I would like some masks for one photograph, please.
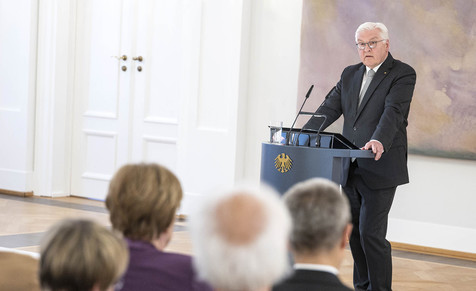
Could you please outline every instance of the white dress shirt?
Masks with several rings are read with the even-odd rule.
[[[334,267],[329,265],[315,264],[307,264],[298,263],[294,264],[294,269],[298,270],[305,270],[322,271],[331,273],[337,276],[338,274],[338,270]]]

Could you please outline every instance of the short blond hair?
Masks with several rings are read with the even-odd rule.
[[[102,290],[106,290],[119,280],[128,265],[129,255],[127,246],[121,236],[92,221],[80,219],[76,220],[65,220],[53,226],[46,235],[40,248],[41,252],[40,258],[39,277],[42,290],[59,290],[63,291],[84,290],[90,290],[96,285]]]
[[[176,211],[179,206],[183,195],[182,188],[178,179],[169,169],[157,164],[132,164],[121,167],[111,181],[108,194],[106,200],[106,205],[110,213],[110,219],[113,227],[123,233],[126,238],[150,241],[166,231],[169,226],[173,223]]]

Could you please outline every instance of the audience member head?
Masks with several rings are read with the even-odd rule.
[[[341,194],[338,185],[328,180],[321,178],[314,178],[295,185],[285,193],[284,200],[291,214],[293,225],[290,240],[291,249],[295,257],[295,261],[299,263],[324,263],[333,265],[337,268],[343,258],[343,251],[347,241],[347,235],[350,234],[351,227],[350,210],[349,203],[345,195]],[[320,262],[313,261],[317,258]]]
[[[205,198],[203,204],[199,206],[194,216],[191,217],[191,232],[195,258],[195,266],[200,276],[209,283],[217,290],[264,290],[282,277],[288,269],[287,242],[291,224],[290,216],[286,208],[275,192],[267,188],[255,189],[235,188],[234,190],[217,195],[211,195]]]
[[[113,227],[123,233],[125,237],[136,240],[150,241],[151,242],[159,240],[163,241],[160,247],[156,246],[160,249],[164,248],[172,236],[173,227],[176,211],[179,206],[183,195],[180,183],[176,176],[166,168],[157,164],[130,164],[120,168],[111,181],[108,194],[106,200],[106,205],[110,212],[110,219]]]
[[[52,291],[94,291],[113,290],[113,284],[117,282],[124,272],[127,266],[129,257],[127,247],[121,236],[92,221],[84,220],[65,220],[52,227],[47,233],[41,246],[40,266],[39,276],[42,289]]]

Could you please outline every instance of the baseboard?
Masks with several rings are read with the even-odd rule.
[[[12,191],[10,190],[0,189],[0,194],[4,194],[9,195],[23,197],[32,197],[33,195],[33,191],[29,192]]]
[[[437,248],[422,246],[396,242],[391,242],[392,249],[416,253],[426,254],[440,256],[444,257],[455,258],[465,260],[476,261],[476,253],[471,253],[456,251]]]

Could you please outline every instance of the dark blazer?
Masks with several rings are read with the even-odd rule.
[[[408,124],[408,116],[416,80],[416,73],[413,68],[406,64],[393,58],[390,52],[374,76],[359,108],[358,102],[361,85],[366,67],[361,63],[345,68],[340,80],[321,105],[316,112],[327,116],[327,120],[322,128],[326,128],[342,115],[344,116],[343,135],[358,147],[362,147],[369,141],[373,139],[380,141],[384,147],[384,153],[379,161],[371,159],[357,159],[360,174],[368,186],[373,189],[380,189],[397,186],[409,182],[407,166],[407,135],[406,128]],[[311,118],[304,127],[318,129],[322,121],[318,118]],[[346,185],[350,159],[344,159],[344,167],[342,186]]]
[[[338,277],[331,273],[323,271],[305,270],[299,269],[294,272],[292,276],[288,278],[284,281],[274,286],[272,290],[275,291],[342,291],[353,291],[348,287],[347,287],[340,281]]]

